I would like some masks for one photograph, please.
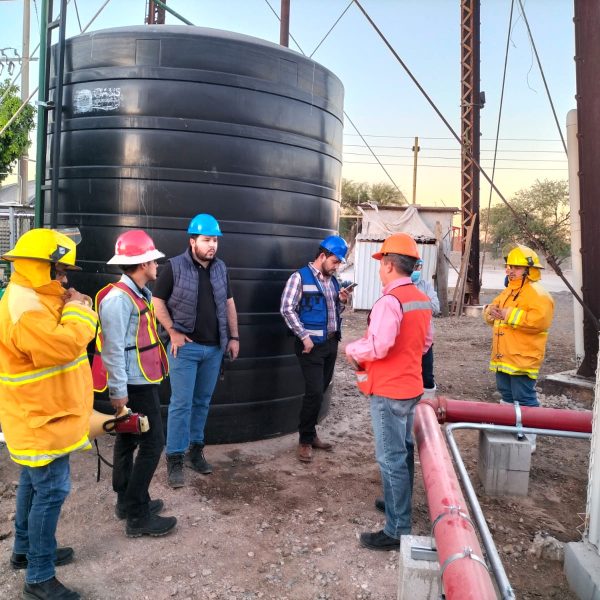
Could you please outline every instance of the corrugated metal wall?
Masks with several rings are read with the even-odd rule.
[[[383,240],[356,240],[355,252],[354,279],[358,284],[354,292],[353,307],[359,310],[370,310],[374,303],[381,295],[381,284],[379,276],[379,261],[373,259],[372,255],[380,250]],[[419,253],[424,262],[422,276],[425,279],[431,280],[436,268],[437,252],[437,244],[418,244]]]

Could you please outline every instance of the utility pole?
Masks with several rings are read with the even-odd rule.
[[[576,87],[578,126],[580,208],[580,215],[572,215],[572,218],[580,218],[581,227],[582,290],[584,303],[592,310],[596,317],[600,317],[600,288],[597,281],[600,276],[600,239],[598,235],[598,224],[600,220],[600,205],[597,200],[597,194],[600,184],[600,171],[597,164],[600,159],[600,105],[598,101],[600,90],[600,68],[596,59],[600,50],[600,38],[598,25],[600,21],[600,5],[595,2],[590,3],[583,0],[576,0],[574,4]],[[584,358],[578,370],[579,375],[590,377],[596,372],[598,348],[598,332],[593,322],[585,315],[583,336]]]
[[[28,101],[29,93],[30,32],[30,0],[23,0],[23,16],[22,39],[21,86],[21,98],[22,102]],[[26,205],[28,200],[28,150],[24,155],[20,157],[19,162],[20,192],[19,196],[21,205]]]
[[[480,0],[461,0],[461,138],[463,146],[461,162],[462,179],[461,184],[462,232],[462,252],[466,251],[465,243],[468,227],[473,226],[467,271],[464,301],[465,305],[479,305],[480,280],[479,269],[479,194],[480,190],[479,179],[479,172],[472,159],[479,163],[480,147],[480,111],[481,105],[480,82]]]
[[[146,24],[152,25],[153,24],[165,24],[165,9],[157,3],[152,0],[148,0],[147,9]],[[166,0],[163,0],[163,3],[166,3]]]
[[[281,7],[280,30],[280,45],[287,47],[289,47],[289,31],[290,9],[290,0],[281,0]]]
[[[412,148],[414,155],[413,179],[413,186],[412,205],[416,204],[416,193],[417,171],[417,167],[418,153],[420,150],[418,143],[418,137],[414,137],[414,145]]]

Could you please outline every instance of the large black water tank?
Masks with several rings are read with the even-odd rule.
[[[71,278],[72,284],[91,295],[118,273],[104,263],[111,257],[116,237],[128,228],[143,228],[153,236],[158,248],[171,257],[183,251],[188,243],[185,231],[191,217],[204,211],[218,218],[223,232],[218,254],[228,264],[240,322],[241,356],[232,364],[226,364],[225,376],[216,389],[207,426],[207,440],[213,443],[251,440],[295,431],[304,384],[293,351],[293,338],[289,336],[277,309],[284,283],[292,271],[312,259],[319,241],[337,229],[342,143],[343,86],[334,74],[313,61],[269,42],[233,33],[196,27],[165,25],[108,29],[78,36],[67,41],[57,225],[79,225],[83,238],[78,250],[78,260],[85,272]],[[50,223],[50,196],[46,193],[45,224]]]

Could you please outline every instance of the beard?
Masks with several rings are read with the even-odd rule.
[[[212,249],[205,251],[201,251],[194,245],[193,253],[197,260],[201,262],[206,261],[211,261],[215,257],[216,251]]]

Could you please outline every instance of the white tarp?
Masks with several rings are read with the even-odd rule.
[[[362,226],[361,232],[357,235],[357,240],[383,240],[390,236],[392,233],[403,232],[407,233],[417,240],[434,242],[436,238],[434,234],[425,223],[419,215],[417,207],[412,205],[407,206],[403,211],[379,211],[376,205],[371,205],[374,210],[364,210],[359,206],[358,208],[363,215]]]

